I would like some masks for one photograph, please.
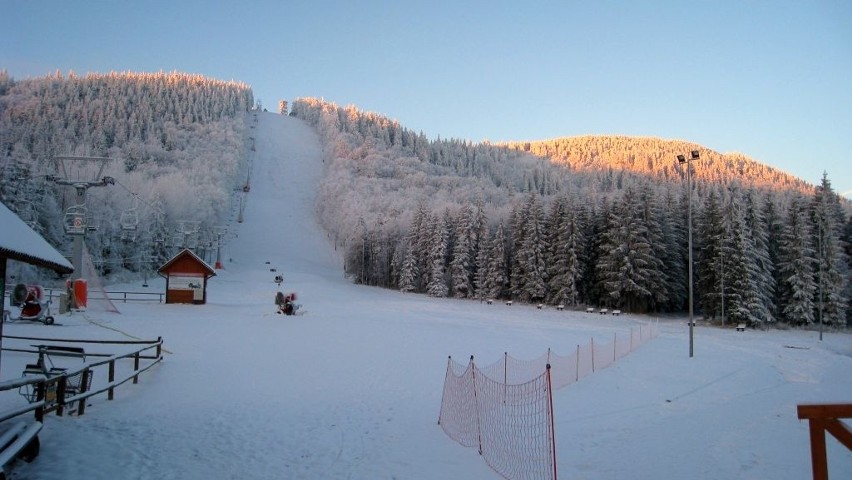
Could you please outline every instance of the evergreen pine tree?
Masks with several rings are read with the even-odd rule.
[[[850,215],[844,225],[844,232],[842,235],[842,242],[844,246],[844,250],[847,261],[847,272],[852,272],[852,215]],[[852,301],[852,280],[848,275],[847,278],[846,289],[844,295],[848,302]],[[848,325],[852,324],[852,308],[847,308],[846,319],[846,324]]]
[[[516,202],[513,206],[510,218],[509,228],[508,257],[509,267],[508,276],[510,292],[510,298],[517,299],[521,298],[522,293],[525,289],[525,282],[527,277],[522,254],[525,235],[524,225],[528,212],[526,203]]]
[[[603,295],[604,304],[611,307],[618,307],[637,312],[646,312],[655,307],[654,294],[649,287],[655,284],[655,278],[653,254],[638,194],[633,187],[628,187],[610,213],[606,231],[602,233],[601,255],[598,260],[597,269]]]
[[[750,247],[747,258],[753,269],[755,289],[754,310],[753,314],[757,322],[764,323],[774,323],[775,319],[773,311],[775,286],[775,281],[773,273],[775,266],[772,262],[769,244],[769,228],[763,213],[756,193],[751,190],[747,190],[744,198],[745,216],[745,224],[750,234],[748,238]]]
[[[607,228],[611,208],[607,197],[603,196],[598,209],[593,203],[588,212],[588,220],[585,224],[584,234],[589,240],[586,244],[584,256],[585,262],[582,279],[580,286],[580,294],[583,302],[589,305],[600,305],[604,303],[603,292],[601,285],[598,264],[604,253],[604,233]]]
[[[725,281],[723,293],[726,307],[726,314],[732,323],[759,324],[767,320],[765,308],[758,291],[758,268],[755,260],[754,233],[746,221],[746,210],[748,206],[739,188],[733,186],[725,210],[727,234],[722,244],[723,259],[725,271],[721,278]]]
[[[579,285],[583,271],[582,257],[585,246],[583,231],[580,221],[581,214],[574,198],[564,197],[554,202],[551,214],[550,227],[553,231],[553,239],[548,272],[550,278],[549,283],[551,302],[556,303],[562,303],[570,305],[577,305],[579,301]]]
[[[780,248],[780,261],[778,266],[782,280],[779,286],[782,303],[780,307],[780,314],[786,322],[797,325],[813,324],[814,320],[814,298],[817,288],[815,280],[816,252],[812,244],[812,231],[811,226],[804,203],[801,199],[795,198],[788,209],[787,221],[782,234]]]
[[[663,264],[663,269],[666,274],[666,290],[669,298],[664,308],[669,311],[679,311],[685,309],[688,296],[686,279],[687,275],[686,269],[687,259],[684,255],[687,251],[681,247],[687,244],[685,227],[677,219],[673,212],[681,212],[685,210],[685,206],[678,203],[671,190],[667,190],[662,202],[663,212],[669,212],[660,215],[660,226],[664,244],[664,253],[661,257]]]
[[[495,299],[500,298],[504,298],[507,294],[509,283],[506,258],[504,228],[502,222],[498,225],[491,243],[490,250],[485,287],[488,296]]]
[[[417,264],[413,248],[409,245],[406,251],[401,267],[399,279],[399,290],[405,293],[415,291],[415,280],[418,275],[417,268]]]
[[[719,196],[715,189],[711,189],[704,203],[704,207],[696,218],[696,241],[701,245],[697,255],[695,295],[705,318],[714,318],[721,313],[721,305],[722,275],[725,269],[725,263],[723,250],[728,238],[728,229],[721,211]]]
[[[489,232],[487,218],[485,213],[484,200],[480,197],[476,200],[475,210],[470,228],[471,234],[471,258],[472,262],[471,275],[473,294],[476,298],[483,300],[485,296],[484,291],[481,287],[484,281],[485,271],[487,265]]]
[[[429,268],[428,282],[426,286],[426,292],[430,295],[436,297],[446,297],[449,291],[445,277],[446,267],[446,256],[448,237],[446,222],[438,218],[432,217],[430,223],[432,226],[432,231],[430,237],[428,257],[427,259]]]
[[[518,297],[521,301],[532,302],[540,302],[545,299],[547,292],[547,278],[545,252],[545,212],[537,194],[531,193],[525,207],[527,214],[525,221],[521,225],[523,232],[523,239],[520,250],[516,253],[522,274],[524,275]]]
[[[664,260],[666,253],[666,245],[662,225],[660,219],[663,215],[660,210],[660,205],[650,184],[646,183],[641,189],[639,207],[641,207],[641,221],[647,231],[647,239],[650,249],[650,253],[644,266],[646,287],[650,293],[648,309],[652,311],[659,311],[668,301],[667,278]]]
[[[779,267],[781,254],[780,253],[780,247],[783,225],[776,208],[776,203],[769,195],[765,200],[762,211],[767,231],[767,250],[771,267],[772,281],[773,288],[769,310],[773,319],[777,320],[779,313],[778,307],[781,303],[780,289],[779,286],[782,280]]]
[[[452,258],[450,265],[450,273],[453,297],[466,298],[473,294],[473,287],[471,277],[471,267],[472,263],[471,252],[471,221],[472,213],[469,208],[463,208],[458,217],[455,223],[455,243],[453,247]]]
[[[813,223],[814,243],[817,247],[816,257],[818,262],[815,273],[817,277],[817,297],[814,301],[816,308],[822,310],[823,322],[834,325],[845,325],[847,306],[849,299],[845,297],[845,293],[849,276],[848,263],[841,244],[842,226],[844,222],[844,215],[837,196],[834,192],[825,173],[821,185],[817,186],[811,204]]]

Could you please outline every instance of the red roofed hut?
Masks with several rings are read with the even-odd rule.
[[[206,294],[207,280],[216,275],[214,269],[188,249],[184,249],[159,268],[157,273],[166,279],[166,294],[165,303],[183,303],[202,304],[206,303]]]

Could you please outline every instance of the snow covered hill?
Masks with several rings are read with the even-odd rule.
[[[141,377],[139,384],[120,387],[113,402],[95,396],[84,417],[48,417],[42,436],[42,454],[34,463],[17,466],[14,479],[375,479],[497,478],[474,450],[461,447],[445,435],[437,423],[447,358],[465,359],[472,354],[485,366],[507,352],[517,358],[535,359],[549,349],[564,355],[593,338],[604,342],[651,318],[627,315],[616,317],[428,297],[354,285],[344,279],[339,257],[314,219],[314,200],[323,165],[319,141],[311,128],[293,118],[263,112],[254,130],[257,142],[243,224],[233,224],[235,236],[224,252],[224,267],[210,282],[206,306],[118,303],[121,314],[91,311],[58,317],[59,326],[16,323],[6,325],[5,334],[51,336],[55,338],[165,338],[165,361]],[[696,330],[696,358],[688,359],[685,319],[663,319],[660,337],[610,367],[555,393],[557,459],[560,478],[802,479],[811,475],[807,424],[796,420],[796,403],[852,401],[852,337],[829,332],[820,343],[816,333],[800,331],[738,332],[698,326]],[[298,292],[303,315],[287,317],[273,313],[274,275],[284,275],[282,290]],[[852,454],[829,440],[831,478],[843,478],[852,472]],[[30,358],[23,353],[3,352],[2,379],[17,377]],[[5,395],[4,405],[24,401],[15,395]],[[109,287],[142,291],[138,284]],[[163,282],[155,282],[148,290],[163,291]]]

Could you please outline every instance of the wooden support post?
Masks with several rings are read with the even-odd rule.
[[[812,470],[814,480],[828,480],[828,468],[825,432],[828,431],[848,449],[852,451],[852,430],[838,419],[843,418],[852,418],[852,404],[818,404],[814,405],[797,405],[798,419],[807,419],[809,423],[809,432],[811,448]]]
[[[82,371],[81,377],[81,381],[80,386],[78,393],[83,393],[87,391],[87,387],[91,373],[88,368]],[[84,398],[78,401],[77,415],[80,416],[84,415],[85,411],[85,404],[88,399]]]
[[[115,360],[111,360],[108,365],[108,381],[111,385],[115,378]],[[108,391],[108,400],[114,400],[114,387],[110,387]]]
[[[140,362],[140,355],[138,351],[134,354],[134,371],[138,373]],[[138,374],[133,376],[133,384],[138,384]]]
[[[55,396],[56,406],[57,404],[56,410],[57,416],[63,416],[64,412],[65,400],[65,395],[67,382],[67,378],[64,375],[59,377],[58,384],[56,385]]]

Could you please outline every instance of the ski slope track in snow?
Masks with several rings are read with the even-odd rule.
[[[314,198],[324,169],[317,133],[296,118],[258,112],[256,145],[243,223],[231,225],[234,235],[223,252],[224,269],[209,281],[207,305],[116,303],[122,314],[95,311],[57,316],[58,327],[23,323],[6,324],[5,334],[92,339],[165,338],[165,361],[140,377],[139,385],[124,384],[110,403],[104,395],[92,398],[84,416],[48,417],[41,435],[42,453],[32,464],[17,464],[13,479],[499,479],[473,449],[458,446],[437,424],[448,354],[464,363],[472,353],[481,367],[498,360],[506,352],[518,359],[536,359],[549,349],[566,356],[592,339],[603,344],[653,318],[626,314],[618,317],[453,299],[440,299],[354,285],[344,278],[339,257],[314,218]],[[559,478],[579,479],[810,479],[809,425],[796,419],[797,403],[852,402],[852,337],[829,331],[821,343],[815,331],[759,331],[695,327],[695,358],[689,359],[686,318],[660,319],[660,336],[612,365],[553,394]],[[829,471],[832,478],[852,478],[852,454],[829,438]],[[298,292],[303,314],[292,317],[275,314],[276,274],[285,277],[280,290]],[[17,378],[32,355],[3,352],[2,379]],[[2,397],[3,406],[20,405],[25,400],[10,392]],[[112,290],[146,291],[137,285],[111,285]],[[159,278],[147,291],[163,291],[165,285]],[[104,352],[108,347],[91,346],[91,351]]]

